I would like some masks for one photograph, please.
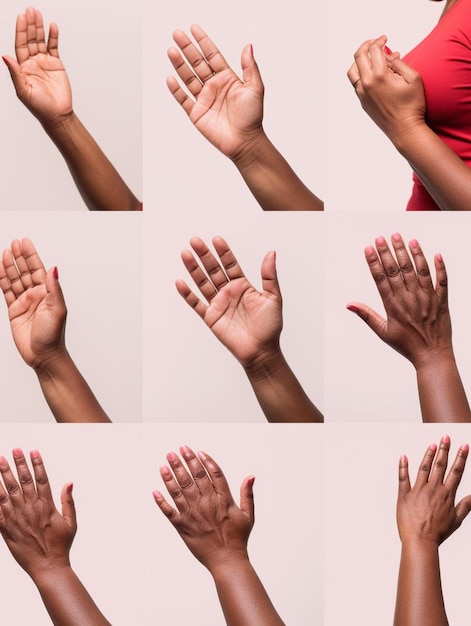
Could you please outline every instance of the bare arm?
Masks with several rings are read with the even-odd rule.
[[[12,451],[18,475],[18,482],[4,457],[0,457],[0,471],[3,481],[0,485],[0,531],[15,560],[31,577],[38,589],[53,623],[57,626],[110,626],[110,625],[70,566],[69,553],[77,528],[75,506],[72,494],[73,485],[70,483],[64,486],[61,493],[62,513],[58,512],[54,504],[50,487],[41,456],[37,450],[31,451],[31,458],[34,474],[34,481],[31,475],[22,451],[18,448]]]
[[[219,261],[200,238],[193,238],[190,243],[205,270],[200,267],[192,253],[188,250],[182,251],[182,259],[186,268],[208,304],[199,299],[181,279],[176,284],[179,293],[242,365],[253,388],[259,403],[268,421],[272,422],[311,422],[322,421],[322,416],[307,396],[282,354],[279,341],[282,328],[282,300],[276,272],[276,256],[273,251],[266,254],[261,266],[262,291],[256,290],[247,279],[227,242],[222,237],[214,237],[213,242]]]
[[[282,621],[249,560],[247,549],[247,542],[254,523],[253,476],[243,480],[240,492],[240,507],[235,504],[221,468],[207,453],[201,452],[197,455],[185,445],[180,451],[188,467],[188,471],[175,453],[171,452],[166,456],[171,467],[161,466],[161,475],[178,510],[173,508],[157,490],[154,494],[156,503],[176,529],[191,552],[209,571],[214,579],[223,612],[228,626],[285,626]]]
[[[58,278],[57,266],[47,272],[32,242],[26,238],[21,241],[17,240],[13,241],[10,249],[4,250],[0,268],[0,287],[3,292],[7,306],[13,339],[20,354],[26,363],[36,372],[44,396],[57,422],[106,422],[110,421],[67,351],[65,341],[65,330],[67,310]]]
[[[452,342],[451,321],[448,306],[448,280],[442,255],[435,255],[436,285],[432,283],[429,268],[419,243],[414,239],[409,243],[410,256],[400,235],[396,233],[391,237],[396,259],[382,236],[376,239],[376,250],[372,247],[365,248],[365,257],[382,299],[387,315],[387,320],[369,307],[360,303],[351,303],[348,308],[359,315],[382,340],[408,359],[416,369],[419,396],[423,420],[427,422],[471,422],[471,413],[454,357]]]
[[[15,45],[17,59],[7,56],[3,57],[11,75],[18,97],[38,120],[64,157],[78,189],[88,208],[92,210],[141,210],[142,206],[129,189],[113,166],[73,111],[71,89],[67,74],[59,56],[58,47],[59,30],[56,24],[51,23],[48,39],[46,44],[42,15],[38,10],[31,7],[17,17]]]
[[[194,25],[191,30],[199,49],[183,31],[175,31],[174,40],[178,47],[169,49],[168,56],[182,82],[186,85],[187,91],[181,87],[175,77],[168,77],[167,82],[169,89],[195,126],[213,145],[234,162],[255,198],[264,210],[323,210],[323,203],[301,181],[284,158],[268,139],[262,127],[264,87],[251,45],[244,46],[241,57],[243,81],[232,70],[214,43],[200,26]]]

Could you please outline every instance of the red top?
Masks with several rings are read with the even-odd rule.
[[[471,0],[458,0],[442,18],[432,31],[420,44],[404,57],[404,61],[421,74],[423,80],[427,109],[425,118],[428,126],[471,168]],[[413,177],[414,185],[411,197],[406,210],[440,210],[414,172]]]

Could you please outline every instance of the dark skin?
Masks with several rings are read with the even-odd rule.
[[[77,528],[75,505],[72,494],[73,486],[71,482],[63,487],[61,494],[61,514],[55,507],[49,482],[40,453],[36,450],[31,451],[30,456],[33,471],[32,475],[21,449],[17,448],[12,451],[18,477],[17,480],[8,463],[4,457],[0,457],[0,473],[4,484],[0,483],[0,532],[14,558],[32,579],[36,585],[52,621],[57,626],[75,626],[80,625],[109,626],[109,623],[99,610],[70,565],[69,553]]]
[[[415,484],[411,486],[409,475],[407,457],[402,456],[399,465],[399,489],[397,507],[397,521],[402,547],[394,623],[395,626],[448,626],[441,585],[438,547],[459,528],[471,509],[471,496],[465,496],[455,505],[456,493],[462,477],[470,447],[466,444],[461,446],[447,475],[446,472],[451,439],[445,435],[441,440],[438,449],[434,443],[429,446],[419,467]]]
[[[378,237],[375,243],[376,249],[369,245],[365,250],[365,258],[386,310],[386,319],[365,304],[353,302],[346,307],[358,315],[382,340],[408,359],[416,369],[418,388],[423,420],[429,422],[471,422],[471,414],[454,356],[452,341],[451,322],[448,304],[448,279],[442,255],[436,254],[434,260],[436,276],[435,286],[432,282],[429,267],[419,243],[415,240],[411,240],[407,249],[401,236],[397,233],[392,236],[392,251],[383,237]]]
[[[218,259],[201,239],[194,237],[190,243],[194,253],[186,250],[181,253],[183,263],[208,304],[198,297],[183,280],[177,280],[176,286],[179,293],[241,364],[252,386],[267,420],[271,422],[321,422],[324,418],[307,396],[283,356],[280,346],[280,336],[282,328],[282,300],[276,272],[276,252],[267,252],[261,266],[262,292],[255,289],[245,276],[235,256],[226,241],[221,237],[214,237],[213,242]],[[204,271],[196,261],[196,257],[201,261]]]
[[[46,270],[31,240],[25,239],[12,241],[11,247],[4,250],[0,264],[0,286],[6,301],[13,339],[20,354],[26,363],[36,372],[45,398],[57,422],[106,422],[110,421],[67,351],[65,341],[65,332],[67,309],[58,278],[58,268]]]
[[[427,124],[425,119],[426,103],[421,75],[401,60],[398,53],[393,53],[386,47],[387,37],[383,36],[365,41],[355,53],[355,60],[347,74],[350,81],[354,87],[363,109],[387,136],[412,167],[438,206],[443,210],[470,211],[469,199],[471,192],[471,171],[464,161],[445,144],[442,140]],[[448,0],[442,13],[442,17],[455,5],[457,0]]]
[[[142,210],[142,206],[123,181],[118,173],[76,115],[73,109],[71,88],[65,68],[59,56],[59,30],[57,24],[51,23],[47,40],[41,13],[30,6],[24,13],[18,16],[16,26],[15,46],[16,58],[3,55],[3,59],[9,70],[18,98],[39,121],[47,133],[63,155],[82,198],[90,210]]]
[[[168,465],[160,467],[161,476],[176,507],[170,505],[159,491],[154,491],[154,499],[161,510],[175,528],[191,552],[209,571],[213,577],[227,626],[283,626],[283,622],[271,602],[248,557],[247,544],[254,523],[253,476],[246,477],[241,485],[239,507],[234,501],[222,470],[210,455],[201,451],[196,454],[187,446],[182,446],[179,451],[186,464],[173,451],[167,454]]]
[[[302,182],[266,136],[262,124],[264,87],[251,45],[245,46],[241,54],[242,80],[232,70],[214,43],[200,26],[194,24],[190,29],[196,44],[181,30],[174,31],[173,37],[178,48],[173,47],[168,50],[168,56],[185,88],[171,75],[167,80],[168,88],[196,127],[216,148],[233,161],[263,210],[323,210],[323,203]]]

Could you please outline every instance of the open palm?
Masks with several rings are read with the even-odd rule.
[[[264,258],[261,269],[263,288],[262,292],[255,289],[244,275],[234,255],[225,240],[218,236],[212,241],[220,260],[219,263],[201,239],[195,238],[191,240],[192,247],[204,266],[207,276],[190,251],[182,252],[182,261],[208,303],[207,305],[193,293],[184,281],[177,281],[177,289],[187,302],[200,316],[220,341],[230,350],[243,366],[247,366],[279,346],[279,338],[282,328],[282,302],[276,275],[275,252],[269,252]]]
[[[51,23],[47,45],[46,43],[42,17],[40,12],[32,8],[28,8],[25,14],[18,15],[16,29],[15,48],[17,60],[5,55],[4,60],[9,69],[18,97],[33,114],[44,124],[50,123],[62,116],[70,114],[72,110],[72,97],[70,85],[66,72],[58,53],[58,26]]]
[[[181,80],[186,84],[190,95],[182,88],[174,77],[168,77],[167,82],[169,89],[201,133],[226,156],[233,158],[262,131],[264,87],[254,59],[251,46],[247,46],[243,49],[242,56],[243,82],[232,70],[213,42],[199,26],[194,26],[190,29],[201,50],[181,31],[174,32],[174,39],[180,49],[172,48],[168,50],[168,55]]]
[[[0,286],[6,299],[13,338],[22,357],[28,365],[35,367],[47,357],[58,350],[65,349],[64,340],[66,309],[54,269],[47,273],[32,243],[28,238],[21,241],[15,240],[11,248],[4,251],[0,269]]]

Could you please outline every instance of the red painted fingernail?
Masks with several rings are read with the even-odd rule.
[[[55,266],[53,270],[53,275],[56,280],[60,279],[59,278],[59,275],[57,266]]]
[[[255,476],[251,476],[250,478],[249,476],[248,482],[249,486],[253,486],[253,485],[255,481]]]
[[[73,487],[73,483],[69,483],[67,486],[67,491],[70,495],[72,493]]]
[[[347,305],[346,307],[348,310],[357,314],[360,312],[358,308],[352,305]]]
[[[392,52],[386,44],[384,47],[384,51],[387,53],[385,54],[392,55]]]
[[[436,256],[436,257],[439,262],[443,262],[443,258],[441,254],[439,252]]]

